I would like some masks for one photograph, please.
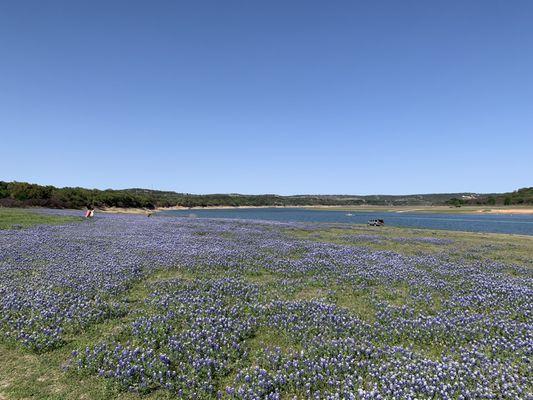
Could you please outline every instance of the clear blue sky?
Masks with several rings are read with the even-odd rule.
[[[279,1],[20,1],[0,2],[0,179],[68,186],[107,188],[141,187],[189,192],[393,194],[460,191],[499,192],[533,185],[533,1],[525,1]]]

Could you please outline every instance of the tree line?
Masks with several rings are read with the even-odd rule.
[[[35,206],[55,208],[71,208],[75,209],[115,207],[124,208],[140,208],[153,209],[157,207],[171,207],[175,206],[188,207],[236,206],[280,206],[303,205],[328,205],[359,204],[363,201],[344,201],[331,198],[316,196],[298,196],[258,195],[218,194],[199,195],[142,189],[104,190],[75,187],[58,188],[50,185],[46,186],[23,182],[8,182],[0,181],[0,206],[9,207],[22,207]]]
[[[444,203],[449,205],[459,207],[463,205],[487,205],[491,206],[498,205],[533,205],[533,186],[528,188],[522,188],[512,192],[500,194],[483,195],[476,198],[460,198],[454,197]]]
[[[471,198],[465,194],[433,194],[398,196],[386,195],[355,196],[341,195],[306,195],[284,196],[271,194],[257,195],[225,194],[212,194],[200,195],[143,189],[104,190],[75,187],[58,188],[50,185],[46,186],[24,182],[8,182],[0,181],[0,206],[9,207],[21,207],[36,206],[54,208],[68,208],[79,209],[89,207],[103,208],[108,207],[153,209],[157,207],[170,207],[174,206],[189,207],[236,206],[292,206],[315,205],[384,205],[388,206],[401,205],[438,205],[447,204],[451,206],[459,206],[464,204],[501,205],[533,204],[533,188],[523,188],[511,193],[488,195],[477,195]]]

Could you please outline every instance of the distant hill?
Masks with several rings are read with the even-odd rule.
[[[389,206],[402,205],[440,205],[447,204],[459,206],[463,204],[504,205],[533,204],[533,187],[520,189],[514,192],[497,194],[456,193],[400,195],[305,195],[283,196],[272,194],[253,195],[233,194],[213,194],[201,195],[136,188],[120,190],[103,190],[74,187],[59,188],[52,186],[45,186],[23,182],[8,182],[0,181],[0,206],[13,207],[38,206],[56,208],[110,207],[131,208],[148,208],[180,206],[185,207],[240,206],[294,206],[317,205],[385,205]]]
[[[528,188],[522,188],[513,192],[498,194],[489,194],[477,195],[473,197],[465,196],[456,196],[446,201],[446,204],[461,206],[459,205],[477,205],[475,204],[484,205],[533,205],[533,187]]]

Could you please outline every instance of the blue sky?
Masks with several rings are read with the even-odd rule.
[[[25,181],[62,186],[109,188],[142,187],[196,193],[303,193],[392,194],[465,191],[484,192],[510,191],[533,183],[533,1],[431,1],[332,1],[212,1],[190,2],[168,1],[12,1],[0,2],[0,179]]]

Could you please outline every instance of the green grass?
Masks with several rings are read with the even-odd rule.
[[[382,227],[371,227],[364,225],[346,225],[346,227],[310,230],[291,229],[287,232],[294,237],[322,242],[330,242],[345,245],[362,246],[377,250],[392,251],[409,256],[427,254],[437,254],[446,253],[453,259],[463,259],[480,261],[487,260],[497,261],[506,264],[516,264],[533,267],[533,236],[486,233],[478,233],[438,230],[401,228],[388,226]],[[419,238],[428,237],[442,239],[450,239],[453,243],[436,245],[429,243],[403,243],[389,240],[395,238]],[[375,243],[371,240],[363,240],[355,243],[346,238],[350,235],[375,235],[380,237],[380,243]]]
[[[64,370],[73,350],[82,349],[108,339],[121,339],[130,324],[147,306],[145,300],[158,282],[174,279],[191,280],[200,277],[199,273],[177,267],[161,270],[133,285],[123,296],[128,299],[125,316],[105,321],[69,335],[64,346],[44,354],[35,354],[11,343],[0,341],[0,400],[15,399],[37,399],[52,400],[89,399],[93,400],[116,399],[124,400],[155,399],[171,399],[171,394],[163,390],[142,396],[134,393],[122,391],[107,380]],[[403,254],[445,253],[454,258],[497,260],[509,265],[508,274],[515,274],[512,263],[533,267],[533,237],[510,235],[423,230],[388,227],[371,227],[354,225],[338,228],[307,230],[287,230],[288,234],[302,239],[369,247],[374,249],[394,251]],[[303,301],[322,299],[332,302],[371,324],[376,320],[377,304],[382,302],[398,308],[409,302],[411,288],[404,284],[383,285],[370,283],[359,287],[358,282],[342,283],[320,281],[313,276],[287,276],[259,268],[252,272],[248,271],[238,277],[259,286],[261,294],[270,299],[298,300]],[[266,347],[278,347],[284,352],[301,351],[301,346],[280,330],[265,328],[258,331],[246,341],[252,363],[259,359],[259,355]],[[0,209],[0,225],[3,229],[19,226],[23,227],[48,223],[56,224],[76,221],[80,218],[48,216],[25,210]],[[434,237],[454,240],[451,244],[437,245],[422,243],[400,243],[388,240],[396,237]],[[411,343],[432,358],[438,358],[445,348],[445,344]],[[364,235],[381,235],[385,239],[379,243],[365,242],[351,243],[344,238],[348,235]],[[424,307],[425,314],[439,311],[442,299],[435,293],[434,302],[409,304],[414,307]],[[229,272],[215,268],[207,274],[220,277]],[[221,387],[232,382],[233,371],[220,381]],[[301,252],[293,252],[288,257],[297,258],[303,256]]]
[[[81,221],[81,217],[60,216],[52,215],[48,215],[25,209],[20,209],[0,208],[0,229],[20,229],[42,224],[51,225],[65,224],[70,222]]]
[[[135,393],[125,392],[106,380],[89,375],[79,374],[71,370],[65,370],[72,351],[94,345],[106,339],[120,339],[124,334],[127,328],[140,312],[148,307],[145,302],[153,288],[153,284],[170,279],[190,279],[191,275],[178,268],[157,272],[146,279],[133,285],[123,296],[128,299],[128,310],[123,317],[110,319],[98,324],[91,325],[79,332],[67,336],[65,345],[57,349],[41,354],[36,354],[17,345],[4,341],[0,341],[0,400],[11,399],[75,400],[80,399],[103,400],[110,398],[124,400],[149,399],[162,399],[171,398],[170,394],[163,391],[159,391],[150,395],[141,396]]]

